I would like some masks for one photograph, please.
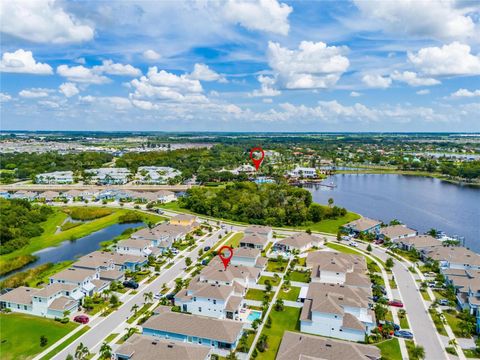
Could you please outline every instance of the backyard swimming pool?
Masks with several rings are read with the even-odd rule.
[[[262,312],[254,310],[251,310],[247,318],[248,321],[251,322],[252,322],[257,319],[260,319],[261,317]]]

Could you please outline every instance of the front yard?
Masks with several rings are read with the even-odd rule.
[[[0,327],[2,330],[0,334],[1,350],[1,356],[2,360],[19,360],[31,358],[56,342],[78,326],[78,324],[71,322],[65,324],[49,319],[17,313],[10,313],[8,314],[0,314]],[[43,334],[47,339],[47,343],[43,348],[40,344],[40,338]]]
[[[381,353],[382,360],[402,360],[401,352],[398,340],[398,338],[394,338],[392,339],[383,341],[383,342],[374,345],[380,349]]]

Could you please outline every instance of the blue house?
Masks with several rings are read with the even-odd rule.
[[[220,349],[232,350],[235,349],[243,333],[243,329],[244,323],[239,321],[218,319],[182,313],[173,312],[167,307],[161,306],[155,310],[154,315],[143,324],[143,334],[160,338],[174,340],[193,344],[197,344]]]
[[[362,217],[346,224],[342,228],[348,232],[348,233],[357,235],[362,234],[379,234],[381,227],[381,222],[377,220],[370,219],[365,217]]]

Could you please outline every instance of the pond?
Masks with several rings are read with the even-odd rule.
[[[480,188],[471,187],[454,184],[433,178],[388,174],[338,174],[330,177],[323,182],[327,184],[334,183],[337,187],[331,188],[320,186],[304,186],[312,192],[313,200],[319,203],[326,204],[329,198],[333,198],[335,204],[362,215],[388,222],[395,218],[423,234],[431,228],[444,231],[449,236],[457,235],[465,237],[465,245],[480,253]]]

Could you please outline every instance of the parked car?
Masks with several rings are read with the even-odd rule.
[[[396,331],[400,330],[400,326],[397,324],[391,321],[385,321],[385,324],[388,325],[392,326],[394,330],[395,331]]]
[[[177,255],[179,253],[178,249],[174,248],[172,248],[169,250],[173,253],[171,254]]]
[[[356,247],[358,247],[358,243],[354,241],[351,241],[349,244],[349,246]]]
[[[374,296],[373,295],[372,300],[375,302],[381,301],[382,300],[388,302],[388,298],[384,297]]]
[[[444,306],[448,306],[449,304],[449,300],[445,299],[440,299],[438,302],[439,305]]]
[[[159,293],[158,293],[154,295],[154,299],[159,300],[162,298],[163,298],[163,294]]]
[[[204,265],[208,265],[208,260],[204,259],[205,260],[202,260],[201,264]]]
[[[383,240],[377,239],[379,240],[375,240],[374,243],[374,244],[379,245],[383,244],[385,242]]]
[[[437,287],[436,284],[436,282],[429,282],[427,283],[428,287],[433,288]]]
[[[400,337],[407,339],[413,339],[413,333],[409,332],[411,331],[402,330],[398,330],[400,331],[395,331],[394,334],[395,336]]]
[[[127,280],[123,282],[123,286],[127,288],[136,289],[138,289],[139,285],[138,283],[132,280]]]
[[[346,241],[350,241],[351,239],[351,237],[346,235],[342,236],[341,235],[341,240]]]
[[[404,305],[403,304],[400,300],[392,300],[388,302],[388,305],[395,307],[398,307],[403,308]]]
[[[378,289],[383,295],[386,295],[387,293],[385,287],[381,285],[373,284],[372,285],[372,290]]]
[[[78,315],[74,317],[74,321],[82,324],[87,324],[89,321],[89,317],[86,315]]]
[[[212,248],[209,246],[205,246],[204,249],[204,251],[208,251]]]
[[[176,294],[170,293],[166,295],[165,298],[171,301],[173,301],[175,297],[175,295]]]

